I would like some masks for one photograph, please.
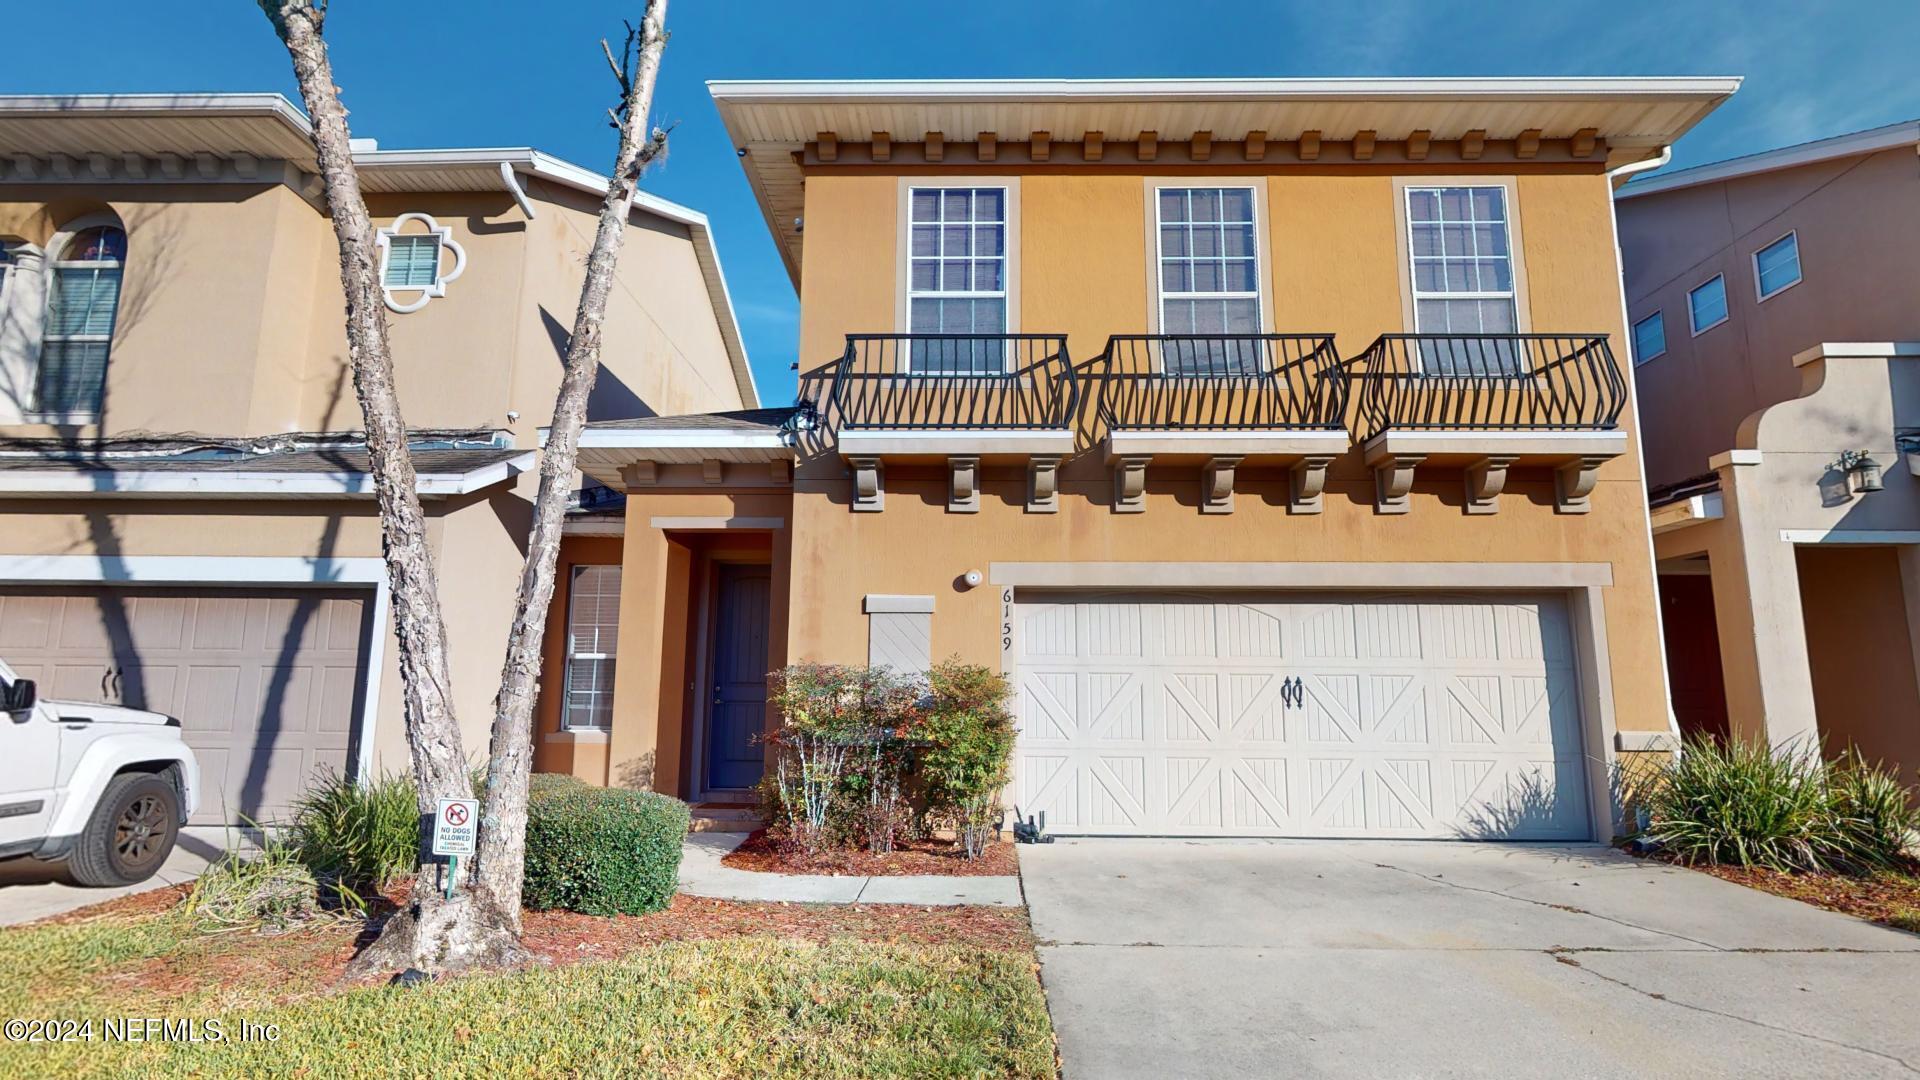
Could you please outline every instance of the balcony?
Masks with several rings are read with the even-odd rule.
[[[839,455],[855,470],[854,510],[871,511],[883,508],[885,462],[945,461],[949,472],[949,509],[960,513],[979,510],[978,469],[982,463],[1025,462],[1029,475],[1028,508],[1042,513],[1057,509],[1056,473],[1060,460],[1074,450],[1073,422],[1078,404],[1078,384],[1063,335],[899,334],[851,334],[828,391],[828,422],[835,428]]]
[[[1327,464],[1350,447],[1344,422],[1348,392],[1331,335],[1115,335],[1087,369],[1108,463],[1114,470],[1116,512],[1144,511],[1144,474],[1149,463],[1198,465],[1202,470],[1202,512],[1231,513],[1234,471],[1242,464],[1287,466],[1291,474],[1290,509],[1303,513],[1319,512]]]
[[[1358,440],[1376,481],[1376,508],[1383,513],[1406,513],[1415,469],[1422,464],[1464,467],[1468,513],[1493,513],[1510,467],[1548,466],[1556,472],[1556,509],[1569,513],[1586,513],[1599,466],[1626,451],[1626,436],[1616,425],[1627,398],[1627,385],[1604,335],[1388,335],[1381,336],[1349,365]]]

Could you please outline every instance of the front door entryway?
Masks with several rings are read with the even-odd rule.
[[[755,738],[764,731],[766,709],[771,578],[769,566],[724,564],[717,567],[709,657],[708,683],[710,690],[705,726],[705,788],[709,791],[744,791],[756,787],[763,773],[763,752]]]

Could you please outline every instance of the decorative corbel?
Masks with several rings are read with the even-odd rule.
[[[142,154],[127,152],[122,155],[123,166],[126,174],[131,179],[144,179],[147,174],[147,160]]]
[[[1084,161],[1099,161],[1103,158],[1104,144],[1104,132],[1095,130],[1085,132],[1083,136],[1082,156]]]
[[[222,170],[222,163],[220,158],[209,152],[196,152],[193,157],[197,172],[202,179],[209,180],[218,180]]]
[[[112,178],[112,164],[106,153],[92,152],[86,155],[89,175],[91,179],[104,181]]]
[[[1556,471],[1556,510],[1561,513],[1584,514],[1590,511],[1590,495],[1597,481],[1598,468],[1611,458],[1603,456],[1583,456],[1558,467]]]
[[[949,497],[947,508],[950,513],[977,513],[980,508],[978,485],[979,458],[975,456],[950,456],[948,460],[949,480]]]
[[[1189,144],[1189,155],[1191,160],[1198,161],[1206,161],[1210,159],[1213,137],[1212,131],[1195,131],[1191,136]]]
[[[1049,160],[1052,141],[1051,133],[1047,131],[1034,131],[1030,133],[1029,148],[1029,154],[1030,160],[1043,162]]]
[[[1158,145],[1158,136],[1157,131],[1145,130],[1138,134],[1136,153],[1138,160],[1145,161],[1156,160]]]
[[[1355,160],[1362,161],[1372,160],[1376,147],[1376,132],[1370,129],[1357,132],[1352,141],[1352,154]]]
[[[1058,467],[1061,460],[1061,455],[1035,455],[1028,460],[1028,487],[1026,509],[1032,513],[1056,513],[1059,507],[1058,498]]]
[[[1267,144],[1267,132],[1263,130],[1253,130],[1246,133],[1244,144],[1244,157],[1250,161],[1264,160]]]
[[[1410,493],[1416,467],[1423,461],[1425,455],[1415,454],[1387,455],[1373,463],[1376,493],[1376,512],[1380,514],[1404,514],[1410,511]]]
[[[627,487],[651,486],[658,483],[658,464],[648,459],[630,464],[622,469],[622,477]]]
[[[926,160],[930,162],[939,162],[944,160],[944,134],[939,131],[931,131],[924,134],[924,155]]]
[[[1309,130],[1302,133],[1298,142],[1298,155],[1301,161],[1313,161],[1318,159],[1321,146],[1321,132],[1317,130]]]
[[[1511,456],[1488,456],[1468,465],[1465,471],[1466,512],[1470,514],[1492,514],[1498,511],[1498,497],[1502,492],[1508,469],[1516,459]]]
[[[706,484],[713,485],[720,485],[724,480],[724,464],[720,459],[703,459],[702,466],[703,479]]]
[[[1317,514],[1322,512],[1326,472],[1335,455],[1307,455],[1297,462],[1290,469],[1289,511],[1298,514]]]
[[[882,459],[876,456],[860,456],[847,459],[853,470],[853,499],[851,509],[857,512],[877,512],[884,508],[884,473]]]
[[[870,141],[870,158],[876,162],[885,162],[890,160],[891,154],[891,142],[890,133],[883,131],[871,132]]]
[[[1410,133],[1406,141],[1406,155],[1408,159],[1416,161],[1425,160],[1429,153],[1431,142],[1431,132],[1425,128]]]
[[[1235,470],[1242,460],[1243,456],[1221,456],[1217,455],[1209,458],[1203,468],[1201,513],[1224,514],[1232,513],[1234,508],[1233,489]]]
[[[771,461],[769,469],[769,480],[775,484],[787,484],[792,482],[792,461],[782,458]]]
[[[1118,513],[1138,513],[1145,511],[1144,488],[1146,469],[1151,456],[1123,456],[1114,461],[1114,511]]]
[[[977,134],[976,147],[977,160],[984,162],[990,162],[996,160],[998,142],[996,133],[992,131],[982,131]]]

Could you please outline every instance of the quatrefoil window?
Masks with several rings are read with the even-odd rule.
[[[381,280],[387,306],[394,313],[408,313],[419,310],[431,300],[446,295],[446,285],[460,276],[465,267],[466,255],[463,247],[452,239],[452,230],[425,213],[407,213],[396,218],[391,226],[378,230],[376,239],[381,252]],[[413,298],[404,302],[397,294]]]

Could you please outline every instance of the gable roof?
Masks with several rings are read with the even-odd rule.
[[[1149,130],[1163,140],[1185,141],[1198,131],[1210,131],[1215,141],[1241,141],[1253,130],[1274,141],[1295,140],[1310,129],[1329,141],[1346,141],[1364,129],[1389,142],[1426,129],[1433,139],[1450,140],[1476,129],[1498,141],[1537,128],[1546,139],[1567,138],[1586,128],[1609,147],[1609,167],[1653,157],[1739,88],[1735,77],[1579,78],[1085,79],[806,81],[717,81],[707,83],[794,282],[799,282],[804,173],[792,155],[825,131],[856,143],[884,131],[896,144],[923,141],[928,132],[940,132],[957,144],[987,132],[1015,142],[1044,131],[1056,142],[1080,142],[1089,131],[1125,141]]]
[[[277,93],[0,95],[0,180],[35,180],[35,161],[58,153],[86,165],[72,180],[130,182],[121,161],[124,156],[207,158],[219,169],[256,168],[261,161],[282,161],[307,175],[317,170],[310,120],[292,101]],[[531,148],[378,149],[377,144],[357,139],[353,159],[368,192],[499,191],[506,187],[503,171],[530,176],[597,197],[604,196],[609,180],[605,175]],[[758,393],[708,217],[696,210],[643,191],[636,194],[632,209],[688,228],[738,390],[747,405],[758,405]]]
[[[1616,200],[1622,200],[1842,158],[1869,154],[1905,146],[1920,145],[1920,120],[1910,120],[1877,128],[1825,138],[1634,180],[1616,191]]]

